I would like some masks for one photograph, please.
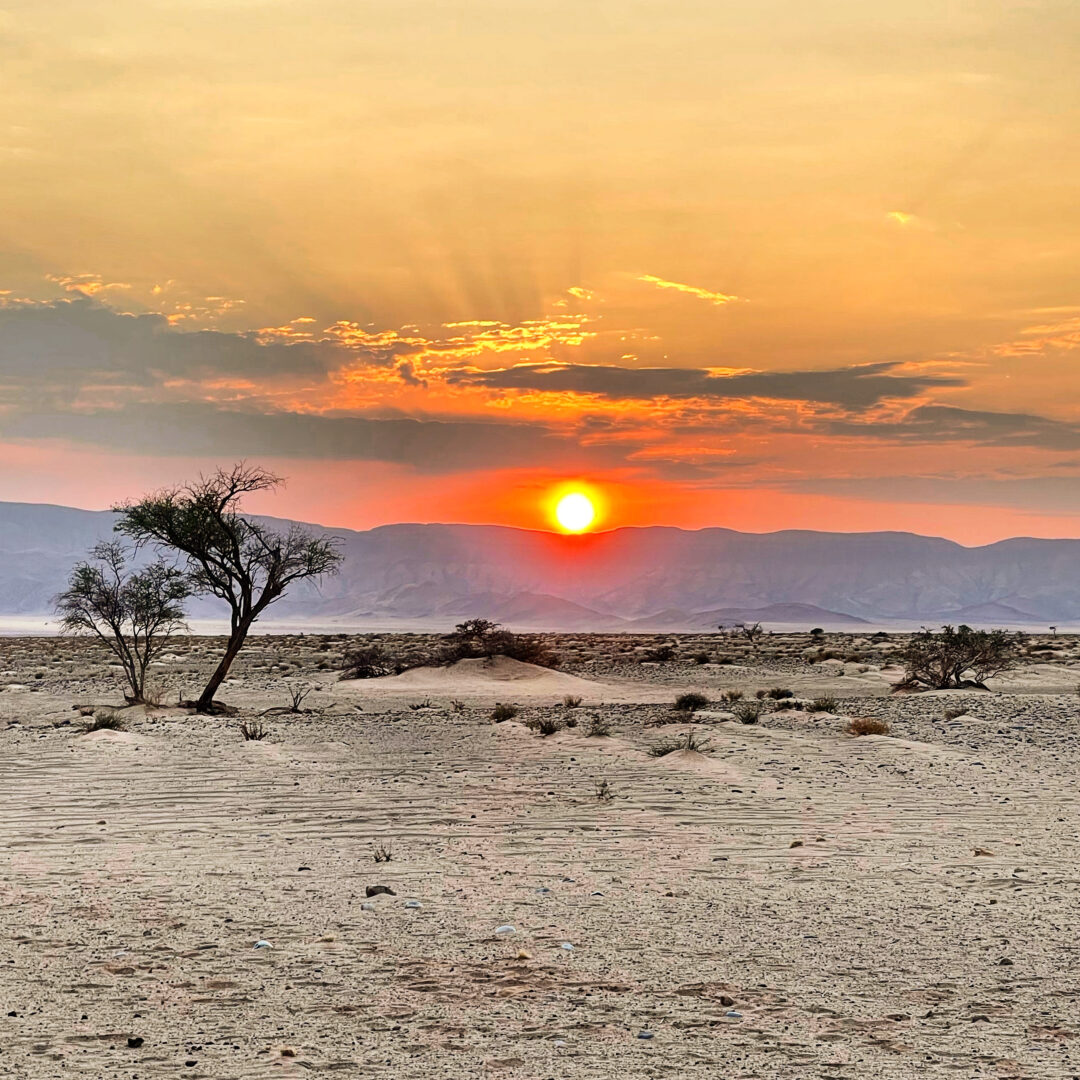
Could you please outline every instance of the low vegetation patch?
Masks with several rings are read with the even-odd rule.
[[[239,729],[242,736],[245,741],[262,741],[267,737],[268,731],[259,720],[243,721]]]
[[[103,730],[118,731],[126,731],[126,724],[123,718],[116,712],[103,710],[93,715],[91,720],[84,730],[85,734]]]
[[[812,700],[806,707],[807,711],[813,713],[836,713],[838,706],[838,701],[836,697],[831,695],[823,695]]]
[[[575,695],[566,695],[563,699],[563,706],[568,709],[575,709],[581,706],[583,701],[582,697]]]
[[[599,714],[592,714],[589,718],[588,724],[585,732],[588,737],[605,737],[611,735],[611,727],[610,722]]]
[[[563,726],[559,719],[554,716],[546,714],[536,719],[530,720],[527,724],[529,729],[544,737],[551,736],[562,730]]]
[[[755,724],[758,722],[763,711],[763,707],[760,701],[746,701],[737,703],[733,711],[736,720],[741,723],[746,725]]]
[[[741,700],[744,696],[744,692],[740,689],[729,689],[724,691],[721,696],[723,701],[726,703],[733,703]]]
[[[514,719],[519,713],[518,707],[512,704],[506,703],[497,703],[494,708],[491,714],[491,718],[494,722],[498,723]]]
[[[855,736],[878,735],[889,735],[891,729],[887,722],[874,718],[852,718],[846,728],[847,733]]]
[[[674,752],[683,750],[702,751],[708,748],[709,744],[708,740],[703,738],[696,732],[692,730],[676,737],[664,740],[651,746],[648,751],[650,756],[659,758]]]
[[[692,713],[705,708],[709,703],[708,698],[702,694],[695,692],[688,692],[679,695],[675,700],[674,707],[677,711]]]
[[[940,633],[924,630],[912,635],[899,654],[905,669],[905,678],[895,686],[895,690],[950,689],[968,688],[985,689],[986,680],[1010,670],[1018,660],[1023,635],[1002,630],[976,630],[964,624],[955,627],[945,624]]]

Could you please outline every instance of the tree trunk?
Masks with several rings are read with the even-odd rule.
[[[196,703],[196,710],[201,713],[214,713],[214,697],[245,641],[251,625],[254,619],[250,619],[238,624],[231,636],[225,653]]]

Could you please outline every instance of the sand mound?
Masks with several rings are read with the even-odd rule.
[[[502,695],[506,697],[543,696],[572,694],[594,700],[607,689],[601,684],[553,670],[502,656],[487,658],[465,659],[446,666],[414,668],[399,675],[337,684],[338,688],[365,693],[394,692],[423,693],[461,697]]]

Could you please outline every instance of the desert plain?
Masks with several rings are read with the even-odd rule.
[[[250,640],[220,696],[238,715],[204,718],[175,706],[210,671],[223,643],[210,637],[179,638],[154,672],[162,705],[122,709],[121,676],[92,641],[33,637],[0,639],[0,1075],[29,1080],[306,1077],[465,1078],[675,1078],[1080,1077],[1080,934],[1077,929],[1080,638],[1029,638],[1021,666],[981,690],[895,694],[897,636],[773,634],[754,648],[727,635],[548,635],[562,665],[553,671],[496,656],[375,679],[339,681],[342,653],[357,640],[348,635],[267,635]],[[755,723],[740,722],[737,707],[774,688]],[[849,735],[852,719],[885,721],[888,735]],[[673,708],[676,696],[693,691],[708,701],[693,712]],[[120,730],[86,731],[100,715],[120,717]],[[240,725],[262,726],[265,738],[244,740]],[[413,639],[380,635],[390,650]],[[291,713],[292,690],[309,691]]]

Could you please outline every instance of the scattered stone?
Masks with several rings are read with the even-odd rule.
[[[382,885],[370,885],[366,887],[366,896],[369,898],[379,895],[388,895],[395,896],[396,894],[392,888]]]

